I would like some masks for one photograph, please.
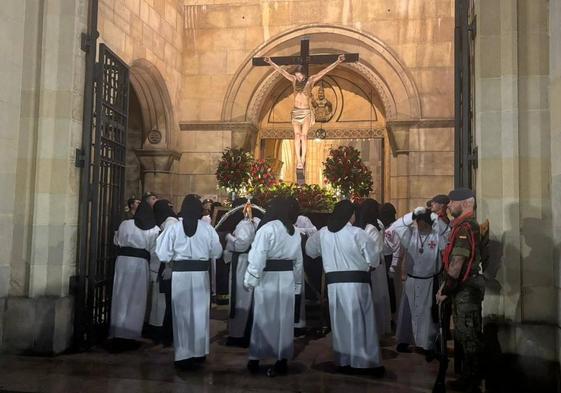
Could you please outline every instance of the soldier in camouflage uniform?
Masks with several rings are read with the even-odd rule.
[[[444,254],[444,259],[445,280],[437,296],[437,302],[441,303],[449,297],[452,303],[455,339],[463,346],[465,358],[461,378],[450,383],[452,389],[474,393],[480,392],[481,375],[480,364],[480,357],[483,349],[482,332],[482,304],[484,293],[484,286],[483,277],[480,273],[480,254],[479,250],[480,238],[479,226],[474,216],[475,196],[471,190],[459,188],[449,193],[450,202],[449,209],[454,218],[448,244]]]

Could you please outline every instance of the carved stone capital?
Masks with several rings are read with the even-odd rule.
[[[394,155],[403,154],[409,153],[409,137],[410,129],[418,124],[416,121],[390,121],[386,124],[388,132],[388,137],[391,147],[392,151]]]
[[[181,156],[179,152],[171,150],[152,150],[136,149],[135,153],[140,163],[144,173],[169,173],[174,160],[179,160]]]

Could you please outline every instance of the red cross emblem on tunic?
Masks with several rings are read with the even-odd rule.
[[[434,240],[431,240],[428,244],[430,249],[433,250],[436,248],[437,244]]]

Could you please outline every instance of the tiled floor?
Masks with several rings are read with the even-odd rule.
[[[387,370],[387,376],[379,380],[367,377],[336,374],[331,351],[331,335],[321,338],[298,338],[295,345],[296,357],[289,365],[289,376],[269,378],[264,375],[252,376],[246,370],[247,350],[224,346],[226,326],[222,319],[212,319],[211,353],[202,369],[195,372],[178,372],[173,365],[173,353],[157,351],[150,345],[146,344],[138,351],[113,355],[99,348],[86,353],[63,355],[51,358],[15,356],[0,356],[0,392],[53,393],[69,392],[92,393],[159,393],[270,392],[332,393],[339,392],[357,393],[412,392],[431,392],[438,364],[425,362],[424,357],[418,354],[397,354],[393,349],[393,341],[388,339],[383,350],[384,364]]]

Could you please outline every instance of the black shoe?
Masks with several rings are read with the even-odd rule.
[[[251,374],[257,374],[259,371],[259,360],[249,360],[247,366],[248,369]]]
[[[348,366],[339,366],[337,367],[337,371],[338,373],[347,374],[352,374],[353,370],[350,366],[346,365]]]
[[[383,366],[378,366],[380,367],[371,368],[370,371],[369,375],[370,375],[376,378],[382,378],[385,376],[386,372],[385,367]]]
[[[249,344],[249,342],[244,338],[246,337],[228,337],[226,341],[226,346],[236,347],[247,348]]]
[[[396,348],[396,351],[400,353],[412,353],[411,349],[409,348],[409,344],[405,343],[399,343]]]
[[[368,376],[377,378],[381,378],[385,376],[385,367],[381,366],[377,367],[371,368],[350,368],[351,372],[350,373],[355,375]]]
[[[281,359],[283,360],[278,360],[273,367],[268,369],[267,372],[267,376],[270,377],[274,377],[280,375],[286,375],[287,373],[287,360],[285,359]]]
[[[298,337],[305,336],[306,334],[306,329],[304,328],[295,328],[294,331],[294,337]]]
[[[426,350],[424,354],[425,355],[425,359],[427,362],[431,362],[436,358],[436,354],[434,350]]]
[[[110,352],[113,353],[121,353],[121,352],[137,350],[141,347],[142,343],[138,341],[129,339],[117,338],[113,338],[109,344]]]
[[[188,359],[186,359],[174,362],[174,366],[178,369],[182,371],[189,371],[193,370],[195,366],[193,357]]]

